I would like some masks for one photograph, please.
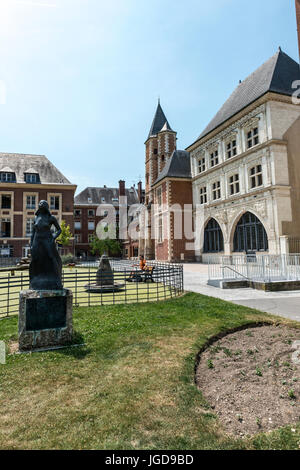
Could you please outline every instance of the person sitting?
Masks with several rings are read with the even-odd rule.
[[[127,281],[134,281],[141,282],[142,280],[142,278],[140,274],[135,270],[133,272],[132,270],[128,279],[127,277]],[[139,267],[141,271],[145,271],[146,267],[146,261],[143,256],[144,255],[140,255],[139,260],[140,260],[138,265],[136,264],[132,266],[134,266]]]

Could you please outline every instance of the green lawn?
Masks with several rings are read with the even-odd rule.
[[[220,426],[217,418],[194,385],[194,369],[197,352],[209,337],[223,331],[246,324],[266,320],[282,321],[263,313],[216,299],[190,293],[182,297],[164,302],[73,309],[77,343],[85,342],[85,346],[58,351],[8,356],[7,365],[0,365],[0,448],[23,449],[298,449],[300,442],[300,422],[296,428],[296,432],[291,432],[291,425],[271,433],[258,435],[250,439],[238,440],[227,436]],[[0,320],[0,338],[8,343],[17,339],[17,317]]]

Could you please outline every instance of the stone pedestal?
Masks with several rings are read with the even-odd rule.
[[[19,317],[19,351],[25,351],[69,345],[72,340],[73,331],[72,318],[72,313],[73,295],[71,290],[66,289],[51,291],[42,291],[28,290],[20,292]]]

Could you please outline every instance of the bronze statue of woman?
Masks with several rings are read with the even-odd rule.
[[[30,289],[37,290],[60,290],[63,288],[62,283],[62,262],[56,246],[55,240],[61,233],[61,229],[57,220],[50,212],[47,201],[41,200],[39,204],[34,223],[31,239],[31,261],[29,270],[30,276]],[[53,225],[57,231],[53,234],[51,230]]]

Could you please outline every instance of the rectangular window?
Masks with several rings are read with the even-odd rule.
[[[50,201],[50,209],[53,210],[59,210],[60,208],[60,197],[58,196],[51,196]]]
[[[0,219],[0,234],[1,238],[10,238],[11,236],[11,220],[9,219]]]
[[[232,140],[232,141],[227,143],[227,159],[233,158],[232,157],[237,155],[237,142],[236,140]]]
[[[236,175],[232,175],[229,179],[229,189],[230,195],[233,195],[239,193],[240,191],[239,174],[234,174]]]
[[[74,224],[74,228],[77,230],[81,230],[81,222],[76,222],[75,220]]]
[[[200,204],[202,205],[206,203],[207,203],[207,187],[205,186],[206,187],[201,187],[200,190]]]
[[[157,203],[159,207],[160,210],[162,203],[162,190],[163,189],[159,188],[157,190]]]
[[[79,209],[75,209],[74,214],[74,216],[78,218],[79,217],[81,217],[81,210]]]
[[[88,209],[88,217],[94,217],[95,215],[95,210],[94,209],[90,209],[89,211]]]
[[[247,132],[247,145],[248,149],[253,147],[254,146],[259,144],[259,132],[258,127],[254,127],[254,128]]]
[[[198,173],[201,173],[205,171],[206,170],[205,159],[206,158],[202,158],[198,160]]]
[[[95,230],[95,223],[94,221],[90,221],[89,223],[88,221],[88,230]]]
[[[159,216],[158,221],[158,243],[162,243],[163,241],[163,217],[161,216]]]
[[[26,224],[26,237],[30,237],[32,234],[34,222],[34,219],[27,219]]]
[[[75,238],[74,236],[75,240],[75,243],[80,243],[81,241],[81,234],[75,234]]]
[[[26,197],[26,209],[35,209],[36,207],[36,196],[32,196],[30,195]]]
[[[221,185],[220,181],[216,181],[218,182],[213,183],[212,188],[212,192],[213,200],[217,200],[221,198]]]
[[[9,195],[2,195],[1,198],[1,208],[4,209],[11,209],[11,196]]]
[[[257,165],[257,166],[251,168],[250,171],[250,185],[251,189],[262,186],[263,182],[262,171],[262,167],[261,165]]]
[[[216,150],[210,154],[210,166],[212,167],[216,166],[219,162],[219,157],[218,150]]]
[[[91,243],[92,243],[94,238],[94,234],[89,234],[88,237],[88,242]]]

